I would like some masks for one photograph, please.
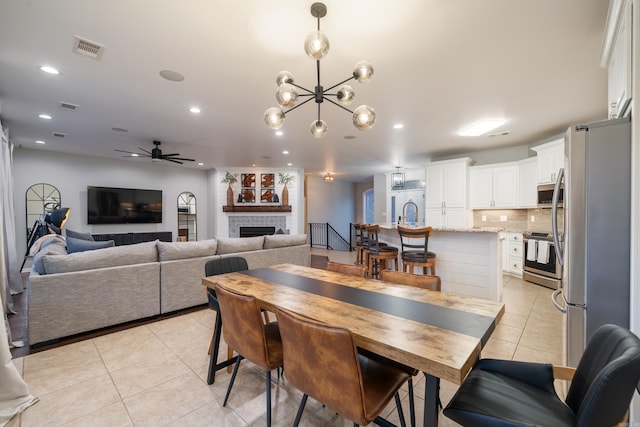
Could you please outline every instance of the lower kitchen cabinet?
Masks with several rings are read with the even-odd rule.
[[[524,251],[523,240],[523,234],[514,232],[503,232],[500,234],[504,237],[502,249],[503,271],[505,273],[511,274],[518,277],[522,277],[523,267],[523,255]]]

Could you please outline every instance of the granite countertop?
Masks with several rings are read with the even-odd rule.
[[[432,227],[434,232],[459,232],[482,233],[497,233],[505,230],[504,228],[498,227]],[[380,224],[381,229],[393,230],[398,228],[396,225],[390,224]],[[414,228],[423,227],[422,225],[413,227],[411,226],[405,226],[408,228]]]

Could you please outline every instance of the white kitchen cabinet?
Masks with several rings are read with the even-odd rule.
[[[632,33],[631,0],[612,0],[609,5],[608,21],[606,25],[604,41],[600,61],[600,65],[608,70],[608,113],[610,119],[624,116],[630,113],[629,105],[632,95]]]
[[[523,234],[514,232],[502,232],[501,236],[504,237],[502,248],[503,272],[511,274],[522,278],[523,264],[523,252],[524,248],[523,243]]]
[[[533,208],[537,207],[537,188],[538,180],[537,175],[538,167],[537,163],[538,161],[536,157],[532,157],[518,162],[518,208]]]
[[[426,167],[425,203],[426,207],[426,224],[435,227],[465,227],[470,224],[468,210],[468,170],[471,162],[470,158],[457,159],[430,163]]]
[[[559,139],[530,148],[537,153],[538,184],[555,183],[558,177],[559,169],[564,167],[564,138],[559,138]]]
[[[504,163],[492,165],[470,167],[470,208],[475,209],[498,208],[514,208],[518,207],[518,166],[514,163]]]

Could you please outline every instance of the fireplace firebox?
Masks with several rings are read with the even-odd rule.
[[[240,226],[239,229],[239,237],[254,237],[258,236],[271,235],[275,233],[276,229],[272,226]]]

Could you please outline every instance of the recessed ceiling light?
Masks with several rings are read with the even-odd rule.
[[[395,129],[401,129],[405,126],[404,125],[399,123],[400,124],[396,124],[392,127]]]
[[[135,153],[133,153],[132,152],[131,157],[139,157],[139,154]]]
[[[44,72],[55,75],[57,75],[61,74],[60,71],[55,68],[51,66],[41,66],[40,69]]]
[[[185,78],[182,74],[176,71],[170,70],[161,70],[159,73],[161,77],[165,78],[167,80],[171,81],[180,82],[184,80]]]
[[[293,164],[291,163],[287,163],[287,166],[293,166]]]
[[[289,151],[287,150],[283,150],[282,153],[284,155],[288,155],[289,153]]]
[[[507,120],[483,120],[472,125],[458,132],[458,135],[463,136],[479,136],[484,134],[504,124]]]
[[[117,127],[113,127],[110,129],[116,132],[119,132],[124,133],[128,132],[128,130],[124,128]]]
[[[354,139],[357,137],[353,135],[348,135],[343,137],[345,138],[343,139],[347,139],[349,140]]]
[[[41,140],[36,140],[35,142],[38,144],[46,144],[46,142]]]
[[[199,161],[198,166],[204,166],[204,163],[200,162]]]
[[[283,136],[283,132],[281,131],[276,131],[275,134],[277,136]]]
[[[191,107],[189,111],[192,113],[197,114],[201,112],[200,108],[193,106],[195,107]]]
[[[52,118],[53,117],[47,114],[40,114],[38,117],[42,119],[51,120]]]

